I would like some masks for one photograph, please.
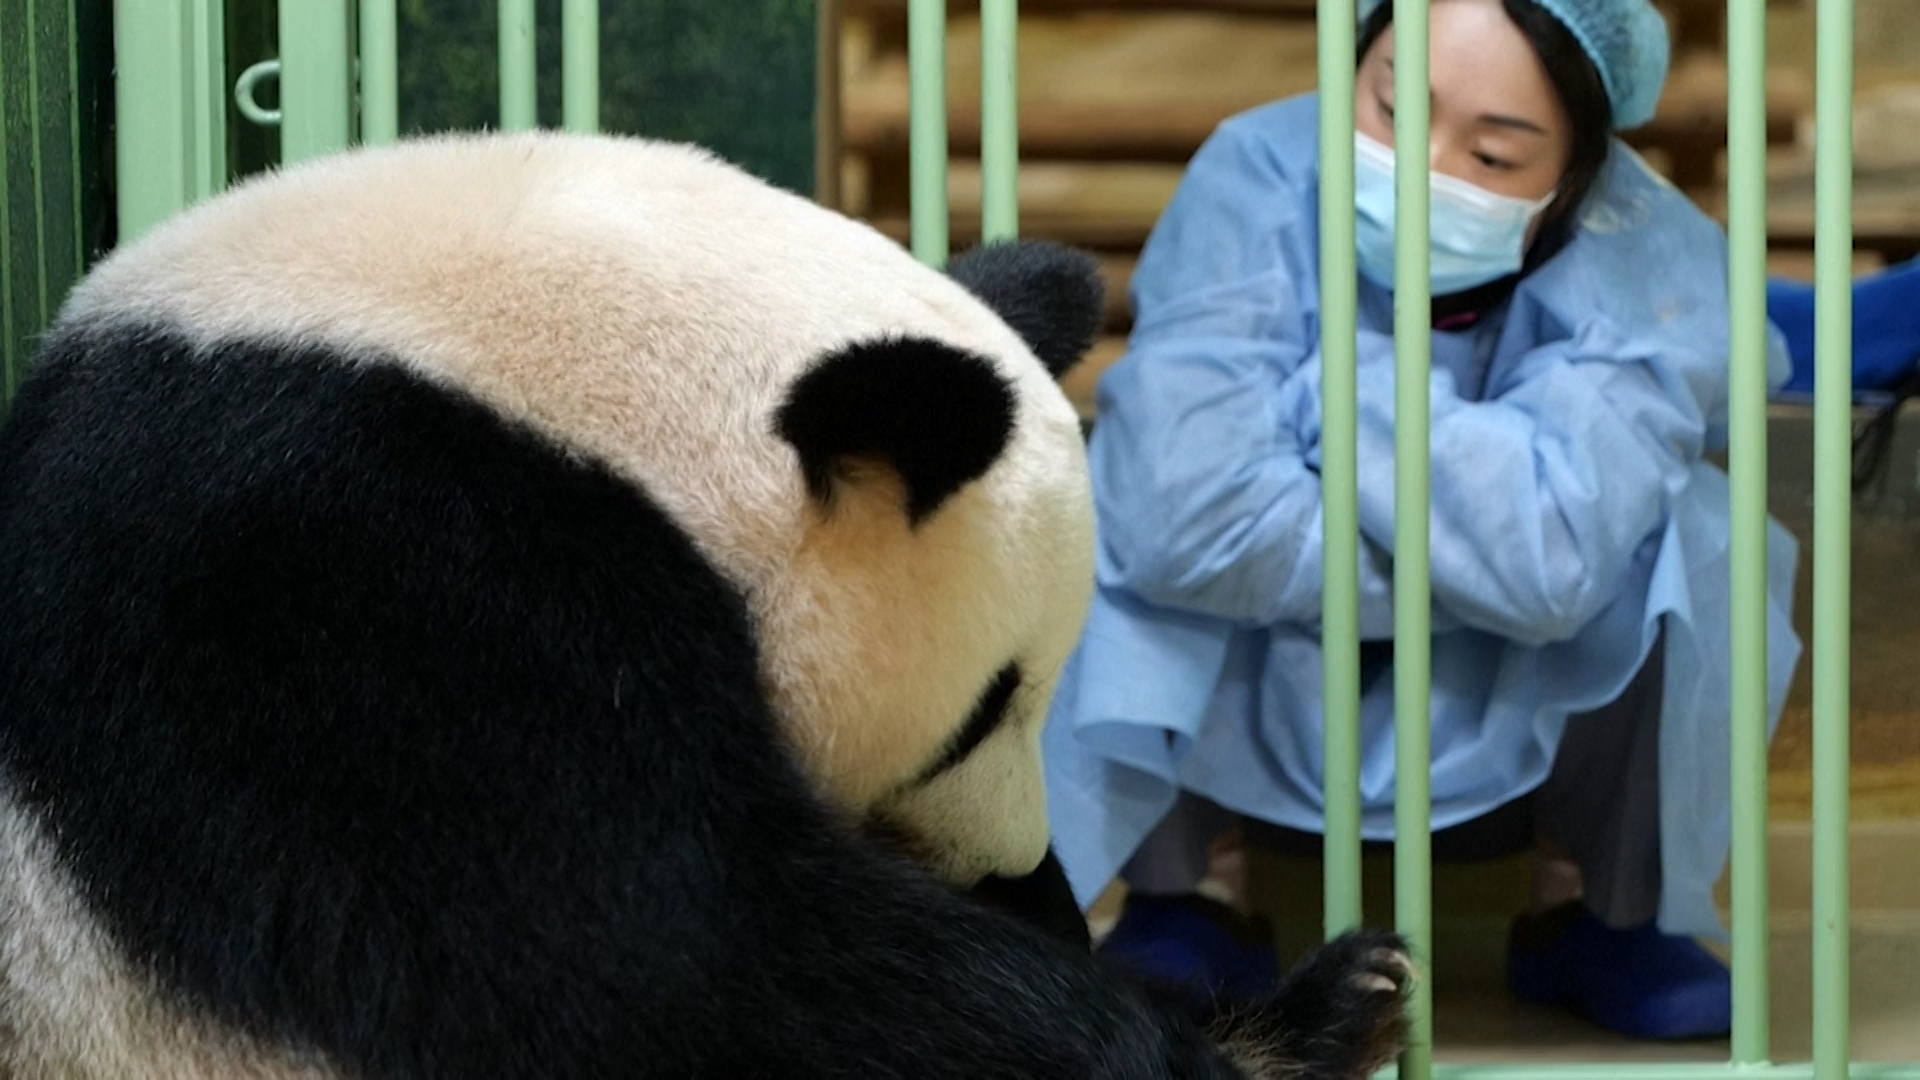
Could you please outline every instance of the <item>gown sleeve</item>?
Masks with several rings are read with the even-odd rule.
[[[1529,646],[1568,640],[1612,600],[1638,549],[1656,536],[1705,447],[1707,420],[1678,371],[1676,343],[1623,337],[1598,328],[1529,350],[1505,389],[1483,401],[1463,399],[1449,373],[1437,370],[1430,375],[1431,575],[1434,600],[1468,625]],[[1362,532],[1379,543],[1393,535],[1394,375],[1359,380],[1360,519]]]
[[[1296,421],[1318,410],[1318,331],[1316,194],[1288,174],[1269,140],[1229,121],[1198,151],[1142,254],[1132,289],[1137,320],[1127,353],[1102,379],[1090,452],[1099,518],[1100,583],[1156,606],[1215,617],[1245,628],[1287,623],[1317,628],[1321,614],[1322,488]],[[1391,636],[1391,566],[1378,544],[1361,544],[1361,633],[1372,640]]]

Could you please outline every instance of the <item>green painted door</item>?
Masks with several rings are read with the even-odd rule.
[[[111,0],[0,0],[0,410],[14,394],[38,337],[54,315],[73,281],[112,241],[110,132],[105,118],[111,106]]]
[[[606,131],[696,142],[775,183],[806,195],[814,188],[816,0],[604,0],[599,6],[600,124]],[[458,0],[399,0],[399,122],[402,133],[499,126],[497,4]],[[539,123],[551,127],[561,126],[561,2],[540,0],[535,18]]]
[[[599,126],[606,131],[699,143],[774,183],[804,194],[813,193],[815,168],[817,0],[622,0],[599,3]],[[397,118],[400,134],[501,127],[499,4],[464,0],[398,0],[395,23],[398,59]],[[562,2],[539,0],[534,6],[536,119],[544,127],[562,126]],[[276,55],[277,5],[227,0],[225,11],[229,76]],[[278,133],[247,120],[229,108],[227,152],[235,175],[256,171],[279,159]],[[278,83],[268,78],[258,92],[262,107],[278,106]]]

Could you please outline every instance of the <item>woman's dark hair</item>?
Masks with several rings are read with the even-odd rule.
[[[1553,246],[1547,237],[1562,231],[1555,227],[1569,221],[1596,184],[1610,152],[1614,113],[1601,75],[1584,48],[1562,22],[1532,0],[1502,0],[1506,14],[1521,31],[1540,58],[1572,125],[1571,153],[1561,186],[1542,218],[1539,246]],[[1393,0],[1385,0],[1363,21],[1357,36],[1361,60],[1393,20]]]

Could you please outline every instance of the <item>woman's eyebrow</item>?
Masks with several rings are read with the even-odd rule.
[[[1483,114],[1479,119],[1479,123],[1500,127],[1509,128],[1544,136],[1550,134],[1545,128],[1534,122],[1523,118],[1500,114]]]

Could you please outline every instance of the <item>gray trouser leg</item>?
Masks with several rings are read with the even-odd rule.
[[[1535,794],[1535,827],[1541,837],[1567,854],[1581,870],[1587,908],[1611,927],[1627,928],[1648,922],[1656,916],[1662,887],[1658,786],[1658,738],[1664,679],[1664,642],[1662,638],[1618,698],[1596,710],[1570,718],[1549,776]],[[1173,809],[1149,834],[1122,869],[1120,876],[1132,892],[1157,895],[1192,894],[1209,873],[1211,844],[1235,824],[1236,816],[1200,796],[1182,791]]]
[[[1656,916],[1662,887],[1658,785],[1658,755],[1664,648],[1663,637],[1619,698],[1597,710],[1570,718],[1548,780],[1536,794],[1539,835],[1566,853],[1581,869],[1587,908],[1609,926],[1622,929],[1643,924]]]
[[[1203,797],[1182,791],[1174,807],[1145,839],[1121,870],[1121,876],[1130,890],[1148,895],[1180,895],[1194,892],[1209,872],[1211,844],[1234,825],[1235,816]]]

